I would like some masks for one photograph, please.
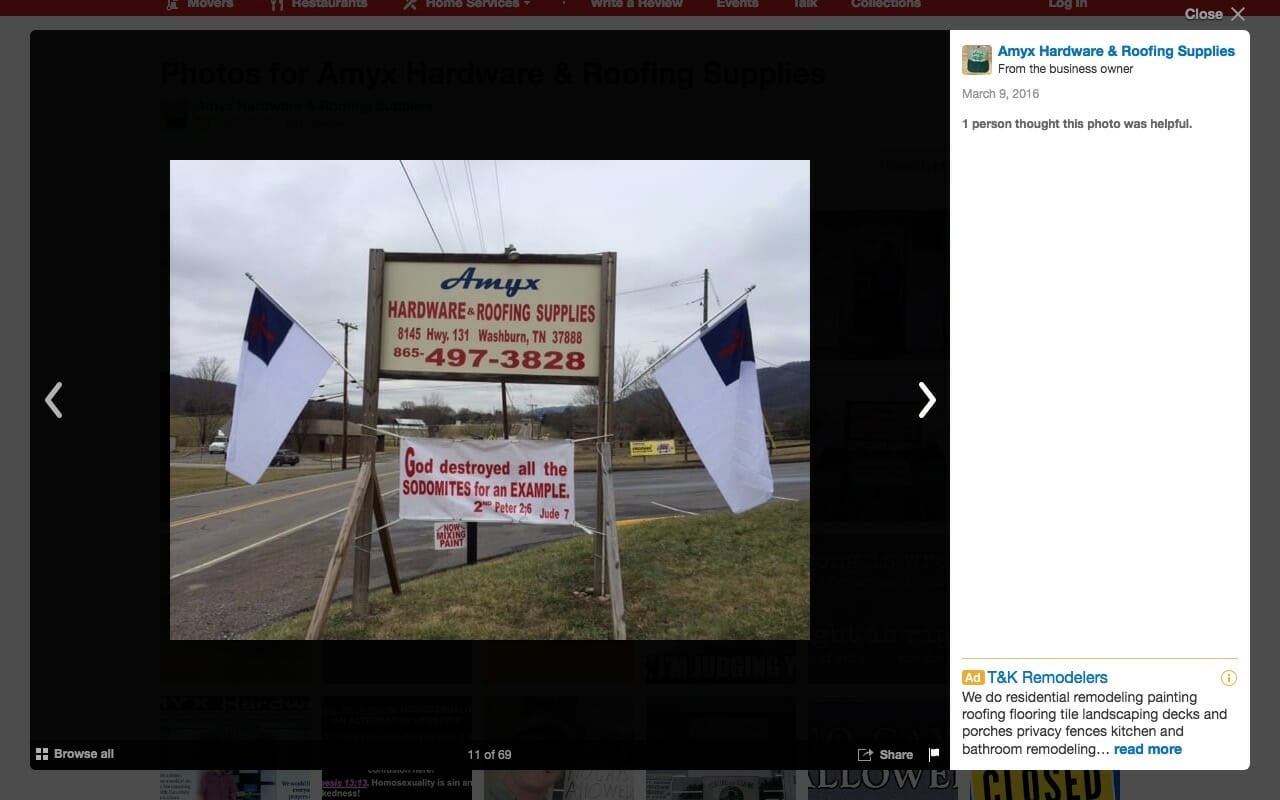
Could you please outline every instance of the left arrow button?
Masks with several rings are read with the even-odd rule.
[[[63,386],[62,382],[57,382],[46,396],[45,398],[45,402],[57,419],[61,419],[63,415],[53,401],[53,397]]]

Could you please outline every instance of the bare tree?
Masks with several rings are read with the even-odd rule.
[[[616,354],[613,381],[613,399],[616,401],[634,392],[638,387],[626,387],[640,372],[640,355],[633,347],[627,347]],[[582,387],[575,395],[575,405],[594,407],[599,403],[599,391],[598,384],[591,384]]]
[[[436,392],[423,397],[423,402],[419,406],[419,415],[428,426],[437,427],[445,425],[452,421],[455,413],[453,409],[445,404],[440,394]]]
[[[664,392],[661,391],[654,373],[651,371],[633,387],[633,393],[653,389],[644,395],[646,403],[657,420],[660,431],[666,435],[677,436],[684,435],[679,422]],[[655,355],[646,359],[646,370],[666,358],[671,349],[664,344],[659,349]]]
[[[217,357],[201,357],[189,372],[188,377],[201,382],[194,387],[194,397],[186,403],[185,410],[197,419],[199,443],[202,448],[213,439],[217,431],[227,420],[230,410],[224,398],[225,394],[216,384],[226,382],[229,377],[229,370],[224,359]]]
[[[614,371],[614,399],[621,399],[634,391],[636,387],[627,386],[638,376],[641,370],[639,352],[630,346],[618,353]]]

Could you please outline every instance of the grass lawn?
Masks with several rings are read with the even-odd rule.
[[[170,465],[171,497],[230,487],[246,486],[245,482],[234,476],[227,474],[224,470],[205,468],[185,468]],[[328,468],[317,469],[292,467],[268,468],[259,483],[330,472]]]
[[[620,528],[619,537],[628,639],[808,639],[810,634],[809,502],[775,502],[740,515],[726,512],[643,522]],[[584,536],[404,582],[402,596],[393,596],[388,588],[370,592],[371,616],[360,621],[352,618],[349,601],[334,602],[323,635],[327,639],[605,639],[612,637],[610,602],[589,596],[575,596],[592,585],[591,537]],[[304,639],[311,611],[255,631],[251,638]]]

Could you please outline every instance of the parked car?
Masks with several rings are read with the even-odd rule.
[[[290,450],[278,450],[270,463],[271,466],[289,465],[298,465],[300,457],[296,451]]]
[[[208,449],[208,453],[213,454],[226,454],[227,444],[227,439],[225,436],[219,435],[211,442]]]

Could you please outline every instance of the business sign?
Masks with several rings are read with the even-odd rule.
[[[630,442],[630,455],[634,457],[642,456],[670,455],[676,453],[676,444],[674,440],[654,440],[650,441],[634,441]]]
[[[380,371],[387,377],[569,383],[593,383],[598,381],[602,319],[601,258],[581,256],[522,256],[513,261],[494,256],[468,258],[387,253],[382,268],[382,318]]]
[[[462,522],[450,522],[438,523],[433,526],[434,541],[436,550],[449,550],[465,548],[466,544],[467,525]]]
[[[940,770],[869,769],[865,770],[809,770],[800,772],[800,796],[812,800],[957,800],[961,780],[956,772]]]
[[[416,439],[403,437],[400,446],[400,518],[408,519],[565,525],[574,523],[574,449],[572,441]]]
[[[1096,770],[1057,770],[1035,771],[1000,770],[996,771],[972,771],[970,800],[1053,800],[1057,798],[1078,798],[1082,800],[1119,800],[1119,772]]]

